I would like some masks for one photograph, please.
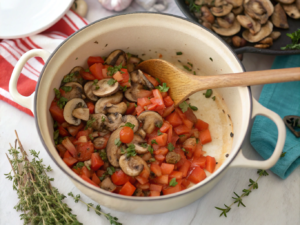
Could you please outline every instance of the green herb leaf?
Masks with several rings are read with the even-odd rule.
[[[197,72],[193,71],[193,74],[196,75],[196,73]]]
[[[105,150],[101,150],[99,154],[101,158],[104,162],[107,162],[108,161],[106,151]]]
[[[177,180],[176,179],[174,176],[174,179],[173,177],[169,183],[169,187],[170,186],[174,187],[175,186],[179,183],[175,181]]]
[[[121,147],[121,152],[122,154],[126,154],[127,159],[128,158],[132,156],[136,156],[137,152],[136,154],[135,147],[135,145],[133,144],[129,144],[127,149],[124,151]]]
[[[180,148],[184,151],[183,152],[187,153],[188,151],[184,148]]]
[[[84,72],[90,72],[89,68],[88,68],[84,70],[86,71]]]
[[[54,121],[53,128],[57,128],[58,126],[58,122],[56,121]]]
[[[57,131],[54,131],[53,138],[56,145],[58,144],[59,132],[59,130],[55,130]]]
[[[193,64],[189,62],[186,63],[191,66],[192,68],[193,66]]]
[[[144,148],[145,148],[149,145],[146,143],[141,143],[140,145]]]
[[[226,208],[222,209],[223,208],[215,207],[215,208],[222,211],[222,214],[221,212],[220,216],[220,218],[223,214],[226,218],[227,216],[226,212],[227,214],[230,210],[232,208],[224,204]]]
[[[123,86],[125,87],[121,86],[120,85],[120,90],[124,92],[127,91],[127,85]]]
[[[98,79],[94,79],[96,80],[93,80],[93,85],[97,85],[97,84],[99,80]]]
[[[155,162],[156,161],[155,158],[151,158],[147,161],[150,162]]]
[[[195,106],[192,106],[190,103],[189,106],[193,111],[197,111],[199,109]]]
[[[209,59],[212,61],[214,60],[210,57]]]
[[[187,71],[192,71],[192,69],[185,65],[183,65],[184,69],[189,70]]]
[[[167,92],[169,89],[169,87],[167,87],[166,83],[163,83],[163,86],[160,85],[156,87],[160,92]]]
[[[68,101],[68,99],[64,97],[60,97],[60,98],[57,103],[57,104],[60,108],[61,110],[63,108]]]
[[[60,91],[58,89],[54,88],[55,95],[57,99],[60,99],[61,95]]]
[[[91,135],[93,134],[89,134],[88,137],[92,140],[95,138]]]
[[[156,140],[154,138],[152,141],[151,139],[151,144],[158,144]]]
[[[124,73],[120,70],[122,69],[122,64],[121,62],[119,66],[109,67],[107,69],[108,73],[107,71],[108,76],[112,76],[119,71],[121,71],[121,73]]]
[[[109,175],[113,175],[114,171],[115,173],[115,168],[112,166],[111,166],[107,168],[107,172]]]
[[[179,135],[179,137],[185,137],[184,133],[183,135]]]
[[[282,158],[285,156],[286,152],[282,152],[281,156],[279,157]]]
[[[289,44],[284,47],[281,48],[281,50],[286,50],[290,49],[293,50],[300,49],[300,29],[298,29],[298,30],[292,33],[287,33],[286,35],[291,38],[292,44]]]
[[[176,55],[182,55],[184,53],[180,52],[176,52]]]
[[[103,115],[101,118],[102,123],[103,122],[105,122],[105,117]]]
[[[159,135],[160,137],[163,133],[159,130],[157,132],[158,137]]]
[[[159,78],[155,78],[160,85],[161,83],[161,82]]]
[[[184,102],[180,103],[179,106],[181,109],[181,110],[183,113],[186,112],[189,106],[185,100]]]
[[[208,90],[204,93],[202,94],[205,95],[206,98],[212,97],[211,96],[213,92],[212,89],[206,89]]]
[[[170,152],[174,150],[175,148],[173,144],[171,143],[170,142],[167,146],[167,147]]]
[[[118,139],[115,139],[114,144],[115,142],[115,145],[119,147],[122,143],[120,140],[120,138],[116,138]]]
[[[134,129],[135,125],[129,122],[126,122],[124,126],[122,127],[131,127],[129,128]]]
[[[96,118],[92,117],[87,121],[85,128],[86,131],[88,128],[92,127],[92,125],[96,120]]]
[[[212,98],[214,102],[216,98],[216,97],[217,96],[213,96]]]
[[[148,150],[152,155],[154,151],[152,147],[151,146],[150,144],[148,147]]]
[[[155,124],[157,126],[155,127],[161,128],[163,124],[162,122],[159,122]]]
[[[66,92],[70,92],[72,89],[72,87],[70,86],[63,86],[60,88]]]
[[[118,81],[112,78],[109,80],[108,79],[108,83],[107,81],[108,85],[112,86],[113,85]]]

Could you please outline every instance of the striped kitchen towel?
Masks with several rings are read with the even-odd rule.
[[[0,39],[0,99],[33,116],[32,112],[14,102],[9,93],[9,80],[15,65],[21,56],[26,52],[32,49],[44,49],[52,53],[58,45],[71,34],[72,34],[89,23],[73,11],[69,10],[64,17],[51,27],[39,34],[28,37],[16,39]],[[27,96],[34,92],[37,81],[44,64],[43,60],[37,57],[35,58],[31,58],[25,65],[19,78],[17,88],[20,94]]]

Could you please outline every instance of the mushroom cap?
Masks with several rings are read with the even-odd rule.
[[[267,23],[262,26],[260,31],[258,33],[254,35],[249,32],[249,30],[245,30],[242,34],[243,38],[249,42],[254,43],[258,42],[265,38],[266,37],[271,34],[273,28],[273,24],[269,21]]]
[[[90,119],[93,119],[94,117],[95,121],[91,124],[91,126],[93,129],[94,130],[101,131],[105,128],[106,124],[106,123],[108,120],[107,116],[105,114],[99,113],[95,113],[97,114],[92,114],[90,115]]]
[[[299,11],[300,9],[300,0],[296,0],[295,2],[296,6],[298,9]]]
[[[78,126],[81,122],[81,120],[77,118],[75,118],[72,114],[73,110],[76,108],[80,107],[87,108],[87,106],[83,99],[79,98],[74,98],[67,102],[64,108],[63,114],[65,119],[67,123],[72,124],[76,126]]]
[[[281,35],[281,32],[277,31],[273,31],[269,36],[270,37],[274,40],[278,39]]]
[[[217,17],[217,21],[219,26],[223,28],[228,28],[232,27],[233,23],[234,23],[235,17],[233,13],[230,13],[225,16],[223,17]]]
[[[127,109],[127,104],[125,102],[121,102],[118,104],[114,104],[116,105],[111,104],[107,104],[106,107],[107,114],[108,113],[116,113],[125,114],[125,113]]]
[[[285,12],[282,7],[280,3],[277,3],[274,8],[274,12],[271,17],[271,20],[274,26],[280,28],[284,29],[288,29],[289,27],[289,25],[287,21],[287,17]]]
[[[122,155],[119,160],[119,163],[121,168],[123,172],[129,176],[133,176],[131,177],[137,176],[142,172],[144,168],[148,168],[149,169],[146,163],[142,158],[138,156],[134,156],[127,158],[126,155]]]
[[[135,147],[135,151],[139,154],[144,154],[148,152],[148,148],[149,146],[146,141],[145,139],[140,136],[135,134],[132,141],[126,145],[128,145],[133,144]],[[145,144],[146,146],[144,147],[140,144]]]
[[[77,108],[73,110],[72,115],[74,117],[85,121],[89,120],[89,109],[87,108]]]
[[[136,70],[130,73],[131,81],[135,83],[142,84],[140,85],[147,86],[150,90],[154,89],[154,85],[148,80],[141,70]]]
[[[223,36],[231,36],[239,32],[241,28],[241,26],[239,22],[235,19],[232,26],[231,27],[227,29],[228,28],[222,28],[216,27],[214,24],[212,27],[215,32]]]
[[[234,15],[238,15],[242,13],[244,9],[243,5],[239,6],[241,7],[233,8],[232,11],[234,14]]]
[[[106,126],[109,131],[113,131],[117,129],[120,125],[122,122],[122,115],[118,113],[113,113],[115,114],[109,114],[107,117],[107,121],[105,123]]]
[[[115,82],[113,85],[109,85],[108,82],[111,79],[103,79],[99,81],[98,80],[97,84],[92,86],[93,90],[94,91],[92,91],[95,96],[104,97],[109,96],[119,91],[119,82]],[[97,90],[96,87],[99,87]]]
[[[111,181],[110,177],[106,177],[101,183],[100,186],[101,188],[107,191],[113,192],[116,188],[116,185]]]
[[[227,2],[228,3],[234,6],[233,7],[233,8],[237,8],[243,5],[244,0],[226,0]]]
[[[93,81],[91,81],[87,82],[84,86],[84,90],[85,94],[89,100],[90,99],[92,101],[97,101],[98,99],[98,97],[93,94],[93,88],[94,84]]]
[[[118,50],[115,50],[109,54],[109,55],[105,61],[106,64],[113,66],[119,66],[122,62],[122,66],[125,66],[127,63],[127,57],[125,52],[121,50],[117,49]]]
[[[126,123],[130,123],[134,125],[133,132],[135,133],[139,128],[139,123],[136,117],[132,115],[126,115],[122,117],[122,124],[121,122],[120,126],[124,126]]]
[[[143,140],[146,136],[146,132],[141,128],[139,128],[136,132],[136,134],[143,138]]]
[[[76,82],[70,82],[63,85],[66,86],[73,88],[68,92],[65,91],[64,96],[64,97],[68,99],[68,101],[74,98],[81,98],[82,96],[83,89],[81,84],[80,84]]]
[[[93,142],[95,149],[104,149],[105,147],[105,145],[107,141],[104,137],[98,137],[94,139]]]
[[[163,123],[163,119],[162,118],[157,112],[151,111],[145,111],[141,113],[137,118],[143,125],[142,127],[144,131],[148,134],[152,133],[154,129]]]
[[[228,5],[224,5],[219,7],[213,7],[210,9],[213,15],[217,17],[225,16],[225,15],[229,14],[233,7],[231,4],[226,4]]]
[[[126,90],[124,96],[125,94],[125,98],[129,101],[133,102],[137,102],[137,99],[139,95],[140,90],[144,89],[142,88],[144,87],[140,84],[134,83],[133,84],[130,88]]]
[[[113,132],[109,138],[107,143],[106,150],[108,160],[112,166],[116,167],[120,167],[119,160],[119,159],[121,156],[121,149],[120,151],[121,146],[118,147],[115,143],[116,142],[114,141],[120,137],[120,132],[122,129],[123,128],[119,128]]]
[[[104,97],[98,100],[95,105],[95,113],[106,113],[106,105],[109,104],[117,104],[121,102],[123,98],[123,93],[119,91],[112,95],[107,97]]]
[[[275,0],[278,2],[284,4],[291,4],[295,2],[295,0]]]
[[[257,21],[253,19],[249,16],[247,14],[245,15],[239,15],[236,17],[238,21],[241,25],[242,26],[247,29],[249,29],[249,30],[251,34],[255,34],[259,32],[261,28],[261,24]]]
[[[200,8],[201,12],[201,16],[202,14],[201,19],[205,22],[207,22],[211,24],[214,23],[215,19],[215,18],[207,6],[204,5]]]
[[[70,74],[65,75],[63,80],[62,83],[72,82],[76,82],[80,84],[83,84],[83,80],[81,76],[80,75],[80,71],[85,70],[82,67],[78,66],[74,67],[69,73]],[[68,76],[70,80],[69,80],[66,82],[64,82],[64,81],[67,76]],[[72,76],[69,75],[73,74],[72,75]]]
[[[272,15],[274,11],[274,7],[270,0],[245,0],[244,6],[245,12],[246,13],[251,17],[260,21],[261,24],[265,24],[268,20],[268,18]]]
[[[299,19],[300,17],[300,12],[295,3],[294,4],[286,5],[282,5],[282,6],[284,10],[288,15],[290,17],[294,19]]]

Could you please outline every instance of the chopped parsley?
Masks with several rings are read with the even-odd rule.
[[[105,117],[103,115],[101,118],[102,123],[103,122],[105,122]]]
[[[167,147],[169,151],[173,151],[175,148],[172,143],[169,143]]]
[[[183,152],[187,153],[188,151],[184,148],[182,148]]]
[[[192,71],[192,69],[185,65],[183,65],[184,69],[189,70],[187,71]]]
[[[169,183],[170,184],[168,185],[173,187],[177,185],[178,183],[177,184],[176,179],[174,176],[174,179],[173,177]]]
[[[166,83],[163,83],[163,86],[160,85],[156,88],[161,92],[167,92],[169,89],[169,87],[167,87]]]
[[[210,57],[209,59],[212,61],[214,60]]]
[[[72,87],[70,86],[64,86],[60,88],[66,92],[70,92],[72,89]]]
[[[144,148],[145,148],[149,145],[146,143],[141,143],[140,145]]]
[[[158,144],[156,140],[154,138],[152,141],[151,139],[151,144]]]
[[[89,134],[88,137],[92,140],[95,138],[91,135],[93,134]]]
[[[160,85],[161,83],[161,82],[159,78],[155,78]]]
[[[155,158],[151,158],[147,161],[150,162],[155,162],[156,161]]]
[[[133,55],[130,53],[126,53],[127,55],[127,59],[128,59]]]
[[[163,134],[160,130],[158,130],[157,135],[160,136]]]
[[[176,55],[182,55],[184,53],[180,52],[176,52]]]
[[[92,126],[92,124],[97,120],[93,117],[91,117],[87,122],[85,127],[85,131],[86,130]]]
[[[112,77],[111,79],[107,81],[107,84],[111,86],[115,84],[117,81],[118,80],[113,79]]]
[[[73,168],[78,169],[76,168],[81,168],[85,165],[84,164],[83,162],[78,162]]]
[[[200,143],[199,142],[199,138],[196,138],[196,144]]]
[[[107,162],[108,161],[106,151],[105,150],[101,150],[99,154],[101,158],[104,162]]]
[[[55,93],[55,96],[58,100],[61,96],[61,94],[59,90],[55,88],[53,89]]]
[[[153,154],[153,150],[154,151],[152,147],[149,145],[148,147],[148,151],[152,154]]]
[[[56,120],[53,125],[54,128],[58,127],[58,124]]]
[[[60,97],[57,103],[57,104],[60,108],[61,110],[63,108],[68,100],[68,99],[64,97]]]
[[[163,124],[164,123],[160,122],[155,124],[157,126],[155,127],[161,128]]]
[[[88,170],[91,170],[90,166],[88,164],[84,165],[86,166]]]
[[[193,74],[196,75],[196,73],[197,72],[193,71]]]
[[[193,66],[193,64],[189,62],[186,63],[191,66],[192,68]]]
[[[213,92],[212,89],[206,89],[208,90],[204,93],[202,94],[205,95],[206,98],[210,98]]]
[[[127,85],[123,86],[125,87],[121,86],[120,85],[120,90],[124,92],[127,91]]]
[[[62,82],[65,83],[67,83],[73,81],[73,77],[76,76],[80,75],[79,74],[79,71],[74,71],[76,72],[72,73],[69,74],[64,77]]]
[[[118,139],[115,139],[114,144],[115,142],[115,145],[119,147],[122,143],[120,140],[120,138],[116,138]]]
[[[96,79],[94,80],[93,81],[93,85],[95,85],[95,89],[97,90],[100,89],[99,84],[98,86],[98,81],[100,80]]]
[[[128,158],[132,156],[136,156],[137,154],[135,150],[135,145],[133,144],[129,144],[127,149],[125,150],[124,151],[121,147],[121,152],[122,154],[126,154],[127,159]]]
[[[53,137],[55,144],[58,144],[59,132],[59,130],[56,130],[55,132],[54,130]]]
[[[124,126],[122,127],[131,127],[129,128],[134,129],[135,125],[129,122],[126,122]]]
[[[88,68],[84,70],[86,71],[84,72],[90,72],[89,68]]]
[[[179,135],[179,137],[185,137],[184,133],[183,135]]]
[[[183,101],[183,102],[179,104],[179,106],[181,110],[183,113],[187,111],[189,106],[186,101]]]
[[[199,109],[195,106],[192,106],[190,103],[189,106],[193,111],[197,111]]]
[[[212,98],[214,102],[216,98],[216,97],[217,96],[213,96]]]
[[[285,156],[286,152],[282,152],[282,155],[281,153],[280,158],[283,158]]]
[[[287,33],[286,35],[291,38],[292,44],[289,44],[284,47],[281,47],[281,50],[286,50],[290,49],[294,50],[296,49],[300,49],[300,29],[299,29],[293,33]]]
[[[112,166],[111,166],[107,168],[107,174],[112,175],[113,175],[114,171],[115,173],[115,168]]]
[[[119,66],[109,67],[107,69],[107,74],[108,76],[112,76],[119,71],[122,73],[123,73],[125,72],[121,71],[122,67],[122,63],[121,62]]]

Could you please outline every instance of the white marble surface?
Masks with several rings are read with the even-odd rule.
[[[142,224],[169,225],[194,224],[213,225],[217,224],[244,225],[252,224],[261,225],[282,225],[287,224],[289,225],[300,224],[300,168],[297,168],[286,180],[282,180],[272,173],[267,177],[263,177],[259,182],[259,189],[252,192],[249,197],[245,197],[244,202],[247,208],[233,206],[227,217],[219,217],[219,211],[214,208],[216,206],[222,207],[224,203],[228,205],[232,202],[232,193],[234,191],[240,194],[244,188],[247,188],[249,178],[256,179],[257,177],[256,170],[250,169],[231,169],[219,183],[206,195],[192,204],[181,209],[172,212],[156,215],[149,215],[147,216],[128,214],[113,211],[103,207],[104,212],[109,212],[118,217],[123,224],[130,224],[137,225]],[[15,139],[14,130],[17,130],[25,149],[34,149],[41,152],[40,154],[46,165],[50,165],[55,170],[48,174],[56,179],[53,183],[61,192],[66,194],[71,191],[75,194],[79,193],[66,175],[61,172],[54,162],[51,161],[44,149],[38,137],[33,118],[4,102],[0,100],[0,218],[0,225],[23,224],[19,219],[19,214],[12,208],[18,201],[16,194],[12,189],[12,182],[6,180],[3,174],[9,171],[9,164],[4,154],[9,148],[8,142],[13,143]],[[93,212],[86,212],[86,208],[80,203],[75,204],[72,199],[67,198],[66,203],[72,208],[74,213],[78,215],[78,219],[84,224],[110,224],[104,217],[100,217]],[[247,71],[254,70],[269,69],[274,59],[274,56],[266,56],[254,54],[245,54],[243,63]],[[111,15],[111,13],[104,10],[96,0],[88,0],[89,10],[87,18],[90,22]],[[246,156],[253,159],[261,159],[249,144],[249,135],[248,133],[243,147],[243,151]],[[183,16],[173,1],[169,0],[169,7],[167,13]],[[254,86],[252,89],[253,96],[258,99],[261,91],[262,86]],[[127,11],[131,12],[142,9],[133,3]],[[88,202],[92,201],[82,194],[82,199]]]

